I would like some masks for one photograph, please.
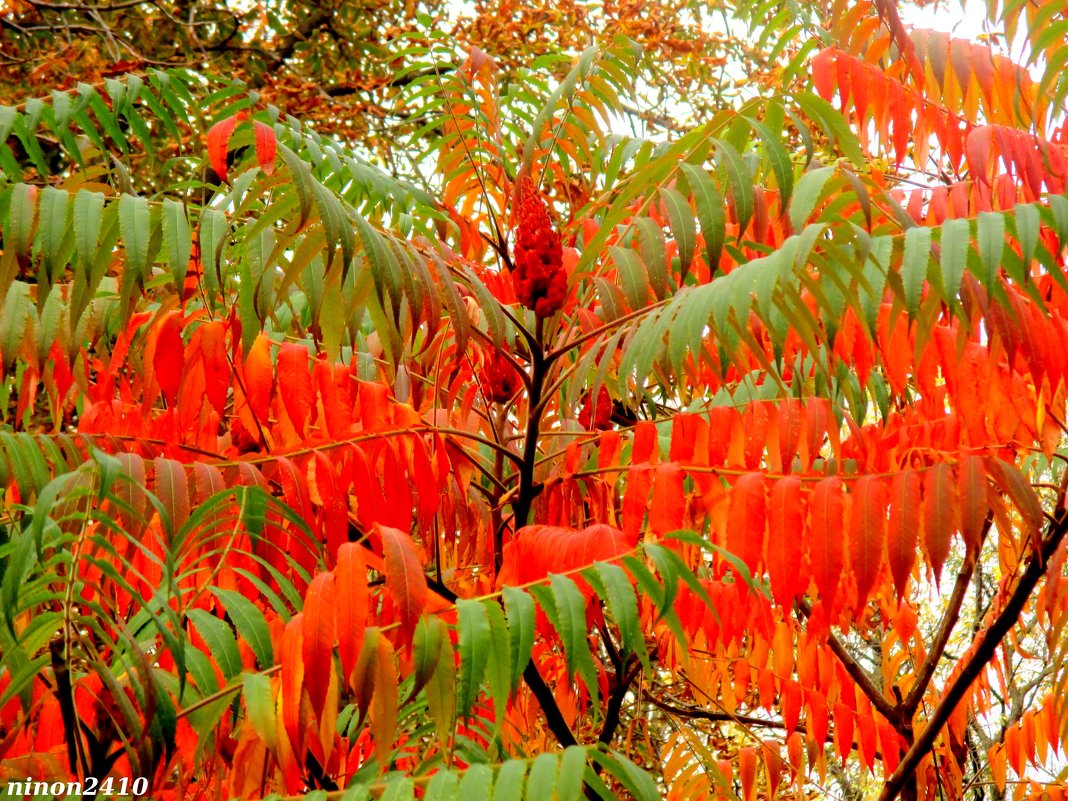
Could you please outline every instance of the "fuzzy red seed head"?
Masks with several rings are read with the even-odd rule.
[[[508,401],[519,391],[521,384],[520,378],[512,364],[502,353],[495,353],[491,355],[487,354],[484,362],[482,374],[482,383],[484,391],[491,401],[498,403],[504,403]]]
[[[583,407],[579,415],[579,423],[588,430],[609,430],[612,426],[612,402],[606,388],[602,386],[599,391],[595,403],[591,393],[586,393]]]
[[[563,307],[567,294],[567,276],[563,266],[563,249],[560,235],[553,227],[546,201],[528,176],[522,179],[516,216],[517,236],[514,252],[515,271],[513,275],[516,296],[521,304],[533,310],[538,317],[548,317]]]

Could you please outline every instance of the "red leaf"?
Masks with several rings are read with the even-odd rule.
[[[335,579],[332,573],[320,573],[313,580],[307,591],[303,612],[302,639],[302,653],[307,673],[313,680],[306,683],[310,699],[317,716],[322,717],[329,687],[328,676],[333,670],[332,653],[335,635]]]
[[[351,679],[363,640],[369,608],[366,559],[363,546],[355,543],[345,543],[338,548],[337,564],[334,571],[335,582],[337,637],[343,677],[346,682]]]
[[[895,475],[892,484],[888,536],[888,559],[891,572],[899,597],[904,595],[906,584],[915,563],[918,534],[921,526],[920,503],[921,480],[917,474],[910,470],[904,470]]]
[[[829,477],[820,481],[814,490],[811,506],[811,557],[813,577],[828,613],[828,619],[833,619],[834,603],[843,568],[844,556],[843,534],[844,526],[844,505],[842,481],[836,477]]]
[[[961,530],[962,536],[969,550],[977,550],[981,545],[983,531],[989,508],[987,497],[987,480],[982,458],[973,454],[961,459],[958,478],[961,506]]]
[[[307,347],[289,342],[280,345],[277,368],[277,381],[282,390],[280,394],[287,414],[295,429],[302,438],[305,434],[306,423],[314,402],[314,397],[309,366],[309,353]]]
[[[787,610],[792,609],[794,598],[806,590],[807,580],[803,564],[802,537],[804,514],[804,499],[800,477],[792,476],[777,480],[770,493],[767,554],[767,565],[771,588],[775,602]]]
[[[726,548],[742,559],[750,570],[751,574],[756,575],[763,553],[767,516],[764,480],[763,473],[751,473],[739,478],[735,484],[731,496]]]
[[[238,123],[247,117],[247,113],[243,111],[233,116],[218,122],[209,129],[207,136],[207,145],[209,162],[221,181],[227,181],[228,168],[227,161],[228,148],[230,139]]]
[[[382,522],[386,524],[402,530],[410,528],[412,518],[413,502],[410,483],[393,448],[388,445],[383,448],[382,457],[382,478],[384,490],[384,498]]]
[[[952,533],[958,528],[958,510],[957,487],[953,480],[952,469],[948,463],[942,462],[934,465],[927,471],[924,484],[924,543],[930,565],[935,575],[936,584],[949,552]]]
[[[408,534],[392,527],[376,525],[382,541],[386,583],[399,615],[403,641],[410,644],[415,627],[427,603],[428,589],[425,575],[414,544]]]
[[[267,175],[271,175],[275,172],[276,150],[276,140],[273,128],[259,121],[255,121],[254,126],[256,151],[260,169]]]
[[[421,436],[417,436],[412,439],[411,470],[416,492],[417,511],[421,527],[430,527],[433,517],[437,512],[441,502],[439,483],[434,471],[426,443]]]
[[[652,479],[649,467],[645,465],[632,465],[627,473],[626,487],[622,504],[622,519],[623,529],[628,536],[636,540],[640,533],[648,504],[650,487]]]
[[[611,562],[621,555],[633,550],[637,542],[637,537],[629,537],[621,531],[605,524],[595,524],[580,531],[572,528],[535,525],[522,528],[504,548],[502,568],[498,577],[498,585],[516,585],[542,580],[551,572],[559,573],[577,570],[599,561]],[[591,592],[583,580],[576,578],[578,585],[585,592]]]
[[[173,311],[163,317],[156,326],[156,333],[153,357],[153,366],[156,379],[169,406],[173,406],[183,377],[184,359],[184,347],[181,335],[182,326],[181,313]]]
[[[866,603],[877,578],[882,562],[886,538],[886,517],[888,501],[886,488],[881,478],[869,475],[860,479],[854,487],[850,529],[851,561],[857,584],[857,609],[861,609]]]
[[[158,458],[154,460],[155,470],[155,485],[154,490],[169,518],[175,533],[179,531],[190,515],[190,505],[188,481],[184,467],[179,462],[164,458]]]
[[[649,525],[652,532],[659,535],[679,530],[682,526],[685,507],[683,473],[677,465],[666,463],[656,466],[654,474],[652,502],[649,508]]]

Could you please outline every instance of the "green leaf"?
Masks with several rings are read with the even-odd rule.
[[[773,173],[779,190],[781,207],[786,208],[789,204],[793,188],[793,165],[778,135],[774,133],[763,123],[751,118],[745,118],[760,138]]]
[[[270,636],[270,630],[263,613],[253,602],[237,592],[218,587],[211,587],[210,591],[221,601],[238,634],[246,641],[255,655],[260,666],[265,669],[274,665],[273,647]]]
[[[493,771],[488,765],[480,763],[474,763],[466,770],[461,780],[458,795],[460,799],[489,799],[493,780]]]
[[[205,281],[212,298],[220,291],[222,279],[221,265],[223,264],[222,254],[229,230],[228,222],[226,216],[220,209],[208,208],[201,212],[199,223],[199,246]]]
[[[413,698],[429,682],[440,660],[446,635],[446,624],[437,615],[421,615],[415,629],[413,640],[413,685],[411,693]]]
[[[123,268],[124,274],[122,283],[126,284],[125,273],[129,272],[134,277],[142,281],[148,266],[148,240],[152,235],[152,221],[148,211],[148,201],[133,194],[124,194],[119,200],[119,229],[123,238],[123,245],[126,249],[126,258]]]
[[[631,310],[637,310],[645,307],[648,302],[648,279],[644,265],[638,254],[629,248],[614,245],[609,247],[609,252],[616,267],[624,297]]]
[[[224,622],[203,609],[195,608],[189,610],[187,615],[202,636],[214,659],[223,672],[224,677],[228,680],[239,674],[242,668],[239,650],[233,630]]]
[[[559,757],[554,753],[547,752],[538,755],[532,763],[527,781],[525,797],[531,801],[543,799],[549,800],[555,797],[559,768]]]
[[[977,226],[977,234],[979,254],[984,273],[978,276],[982,285],[987,288],[992,287],[997,277],[1005,244],[1005,222],[1002,214],[993,212],[981,212],[978,217]]]
[[[671,289],[668,274],[665,243],[661,229],[649,217],[638,217],[633,223],[637,231],[637,237],[640,251],[648,272],[649,282],[658,301],[670,295]]]
[[[603,586],[605,599],[611,616],[619,630],[621,640],[620,645],[625,652],[637,654],[644,664],[648,664],[648,656],[644,634],[640,621],[636,594],[623,568],[618,565],[601,562],[595,562],[591,569],[595,572]]]
[[[178,201],[168,198],[163,200],[162,228],[164,245],[176,290],[180,295],[182,292],[192,247],[191,232],[184,205]]]
[[[931,229],[924,226],[917,226],[907,230],[904,237],[904,250],[901,268],[901,276],[906,306],[910,320],[914,319],[919,307],[922,290],[927,277],[931,246]]]
[[[38,209],[37,188],[20,182],[13,187],[6,228],[4,234],[15,254],[29,255]]]
[[[525,760],[509,760],[503,763],[497,775],[493,794],[492,801],[521,801],[524,797],[524,788],[526,776],[527,764]]]
[[[512,672],[510,689],[514,692],[531,657],[535,634],[536,608],[535,602],[528,592],[514,587],[506,586],[501,590],[507,619]]]
[[[684,282],[694,255],[696,244],[696,228],[692,209],[683,195],[675,189],[668,187],[662,187],[660,191],[660,199],[666,210],[672,233],[677,244],[681,268],[681,275],[680,284]]]
[[[423,801],[457,801],[458,797],[457,792],[460,778],[453,772],[448,770],[440,770],[432,776],[427,784]]]
[[[655,781],[648,773],[632,763],[627,757],[615,750],[609,749],[605,751],[593,751],[592,756],[610,774],[634,797],[635,801],[659,801],[659,794]]]
[[[738,221],[738,231],[737,242],[741,240],[747,229],[754,209],[752,178],[741,156],[736,149],[723,140],[715,139],[716,147],[715,159],[718,167],[726,173],[728,177],[735,206],[735,211]]]
[[[69,210],[69,195],[66,191],[49,186],[41,191],[37,237],[40,252],[45,262],[45,267],[50,283],[55,275],[58,260],[67,229]]]
[[[426,687],[426,696],[431,718],[439,735],[442,745],[447,747],[451,741],[451,735],[456,718],[457,698],[455,656],[451,642],[446,638],[442,644],[442,652],[432,676]]]
[[[74,218],[73,222],[75,242],[75,250],[80,270],[88,272],[95,259],[102,225],[102,214],[105,203],[104,194],[83,189],[76,194],[74,202]]]
[[[486,671],[486,677],[490,695],[497,713],[495,722],[498,727],[504,723],[506,706],[511,690],[512,668],[510,662],[509,633],[503,610],[498,603],[487,600],[483,605],[490,627],[491,636]]]
[[[581,676],[591,695],[596,697],[597,691],[596,669],[591,655],[587,631],[585,599],[573,580],[566,576],[550,573],[550,586],[554,609],[543,606],[559,635],[564,649],[569,677],[577,674]]]
[[[684,163],[680,167],[686,177],[692,192],[704,242],[706,256],[710,269],[714,273],[718,268],[720,257],[725,241],[725,227],[726,223],[723,198],[712,179],[705,170],[696,165]]]
[[[571,746],[566,749],[561,759],[557,787],[557,801],[581,801],[587,762],[587,749],[579,746]]]
[[[970,222],[966,219],[951,219],[945,221],[941,227],[941,249],[940,266],[946,294],[944,299],[949,303],[959,295],[961,280],[967,265],[967,256],[970,243]]]
[[[820,199],[826,184],[835,171],[835,167],[825,166],[805,172],[798,182],[789,207],[789,216],[794,230],[799,231],[804,227]]]
[[[17,281],[9,287],[0,310],[0,352],[5,370],[10,370],[14,364],[24,339],[30,329],[34,316],[30,296],[29,286],[21,281]]]
[[[290,173],[297,196],[300,210],[300,216],[297,228],[301,230],[307,222],[312,206],[315,181],[312,176],[310,167],[304,160],[279,141],[276,148],[281,155]]]
[[[248,714],[248,720],[254,730],[273,751],[277,746],[277,724],[275,704],[271,687],[271,681],[268,676],[258,673],[251,673],[245,672],[242,677],[244,701]]]
[[[1039,233],[1039,212],[1034,204],[1016,204],[1014,218],[1016,235],[1021,247],[1021,251],[1026,271],[1029,266],[1038,243]]]
[[[491,631],[489,621],[482,601],[459,599],[456,604],[457,616],[458,645],[461,659],[460,674],[457,691],[457,702],[460,715],[466,718],[469,714],[478,693],[485,670],[490,648]]]

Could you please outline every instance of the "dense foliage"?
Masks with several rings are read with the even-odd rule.
[[[257,4],[121,0],[102,6],[14,0],[0,17],[0,659],[0,780],[58,782],[144,777],[153,799],[296,797],[421,799],[1013,798],[1065,797],[1068,429],[1068,184],[1068,15],[1058,1],[986,3],[988,35],[979,43],[904,26],[894,2],[473,5],[452,22],[417,3]]]

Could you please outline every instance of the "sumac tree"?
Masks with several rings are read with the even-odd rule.
[[[414,13],[394,30],[377,104],[404,120],[395,131],[316,120],[350,139],[330,138],[245,85],[188,68],[126,72],[44,93],[22,74],[23,95],[0,109],[0,654],[0,777],[16,782],[145,777],[153,799],[286,796],[480,799],[869,797],[882,799],[1062,797],[1067,609],[1065,423],[1068,365],[1066,25],[1062,3],[987,4],[989,23],[1024,53],[1014,60],[995,46],[905,27],[891,0],[817,5],[734,4],[727,37],[666,4],[612,11],[596,46],[576,53],[570,34],[505,53],[515,19],[483,16],[453,37]],[[238,36],[233,56],[255,86],[280,86],[271,68],[323,69],[309,43],[335,19],[332,11],[310,31]],[[31,3],[7,12],[4,35],[48,27],[33,15],[61,14],[68,34],[102,35],[75,5]],[[759,72],[736,89],[687,43],[730,41]],[[648,120],[652,135],[620,134],[625,116]],[[667,86],[670,118],[641,105]],[[683,110],[687,74],[701,78],[691,112]]]

